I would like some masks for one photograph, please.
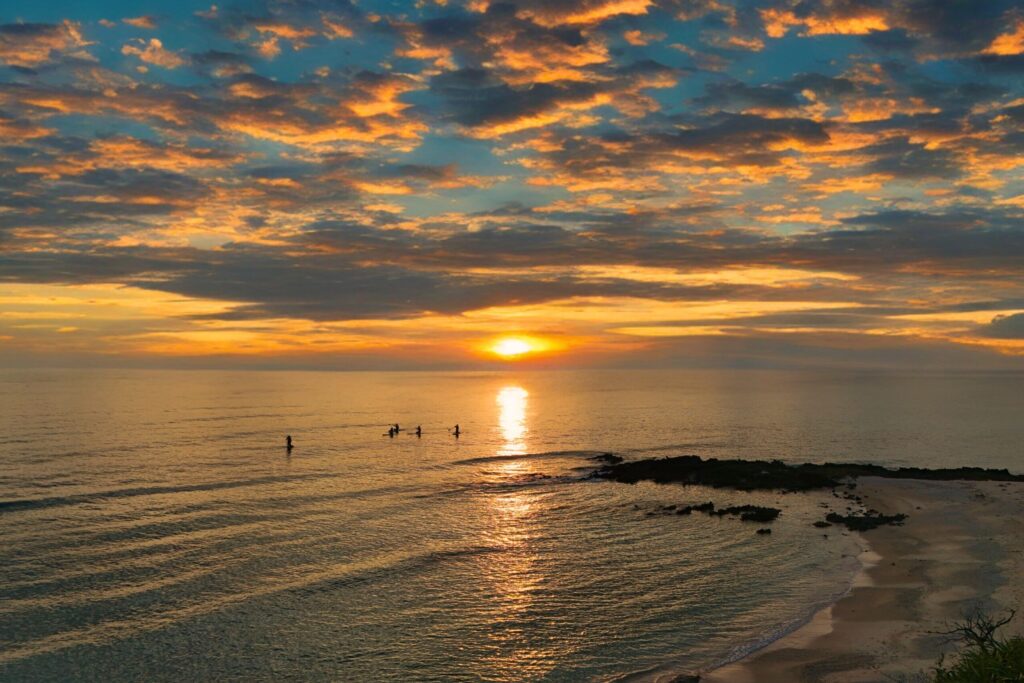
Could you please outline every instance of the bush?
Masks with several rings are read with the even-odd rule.
[[[1018,637],[1003,640],[994,634],[1014,617],[1012,610],[1006,618],[998,619],[982,614],[977,614],[966,618],[963,622],[947,633],[965,644],[964,649],[956,655],[955,663],[947,669],[942,659],[935,668],[934,683],[1014,683],[1024,682],[1024,638]]]

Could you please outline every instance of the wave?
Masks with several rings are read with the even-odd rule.
[[[206,595],[162,609],[158,608],[143,614],[111,619],[17,644],[8,644],[0,654],[0,665],[83,645],[96,645],[137,636],[141,633],[156,631],[186,620],[207,615],[257,599],[282,592],[313,593],[334,590],[359,582],[372,581],[375,577],[413,570],[441,562],[484,554],[505,552],[505,548],[498,546],[472,546],[420,551],[397,551],[358,562],[321,568],[311,564],[290,568],[287,572],[255,585],[238,586],[238,590],[217,595]]]
[[[163,422],[152,422],[146,424],[153,425],[171,425],[184,424],[198,422],[235,422],[239,420],[262,418],[285,419],[293,420],[297,418],[315,417],[316,413],[311,412],[295,413],[260,413],[234,414],[207,416],[197,416],[183,417]]]
[[[718,449],[735,447],[737,443],[731,442],[697,441],[663,445],[623,449],[622,452],[632,454],[642,454],[664,452],[668,451],[677,454],[691,450],[698,449]]]
[[[478,464],[492,462],[524,460],[538,460],[555,458],[574,457],[592,457],[604,454],[607,451],[591,450],[560,450],[535,453],[506,455],[486,456],[472,458],[453,461],[444,464],[444,466],[462,465],[469,464]]]
[[[858,566],[852,573],[841,589],[835,592],[825,600],[813,603],[796,619],[768,630],[761,638],[745,642],[734,647],[721,657],[704,666],[696,667],[692,665],[684,666],[674,661],[657,665],[649,668],[604,679],[604,683],[670,683],[684,676],[696,676],[698,670],[705,673],[719,669],[748,657],[808,625],[822,611],[829,609],[839,601],[849,595],[868,567],[864,560],[857,559]],[[861,548],[860,559],[869,553],[870,547],[861,534],[854,534]]]
[[[542,473],[525,473],[512,477],[503,479],[499,481],[485,481],[467,482],[443,489],[434,490],[411,496],[414,499],[434,498],[445,496],[457,496],[469,493],[499,493],[524,489],[564,484],[577,483],[586,479],[586,475],[549,475]]]
[[[209,491],[313,479],[336,476],[333,474],[306,474],[302,475],[272,476],[241,480],[177,486],[157,486],[126,488],[64,496],[30,499],[20,499],[0,501],[0,513],[6,512],[67,506],[126,497]]]

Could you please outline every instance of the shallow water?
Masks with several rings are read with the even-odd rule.
[[[586,480],[595,452],[613,450],[634,457],[675,453],[802,460],[840,459],[929,466],[984,465],[1021,471],[1019,414],[1024,404],[1019,376],[910,376],[759,372],[336,373],[163,371],[5,371],[0,376],[0,676],[7,680],[254,680],[605,680],[668,664],[686,671],[708,666],[785,630],[845,589],[856,566],[854,539],[812,529],[823,495],[748,494],[645,484],[630,486]],[[770,537],[754,536],[756,526],[728,518],[646,516],[654,506],[710,500],[720,504],[755,502],[784,508]],[[408,430],[392,440],[382,433],[396,420]],[[289,432],[297,445],[289,456],[282,444]],[[458,440],[445,429],[457,421],[464,431]],[[422,439],[409,433],[422,423]]]

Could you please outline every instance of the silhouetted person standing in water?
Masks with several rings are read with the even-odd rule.
[[[286,438],[286,449],[290,452],[293,448],[292,438],[291,435],[287,435]]]
[[[389,426],[388,435],[391,439],[395,436],[396,432],[394,426]]]
[[[422,433],[421,427],[422,426],[418,425],[415,430],[415,434],[417,437],[421,437]]]
[[[459,424],[456,424],[453,429],[453,434],[457,439],[460,435],[460,428]]]

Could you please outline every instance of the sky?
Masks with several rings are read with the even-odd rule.
[[[524,0],[507,4],[485,0],[261,0],[246,2],[0,1],[0,363],[7,365],[145,365],[366,368],[648,366],[1024,369],[1024,4],[1006,0]]]

